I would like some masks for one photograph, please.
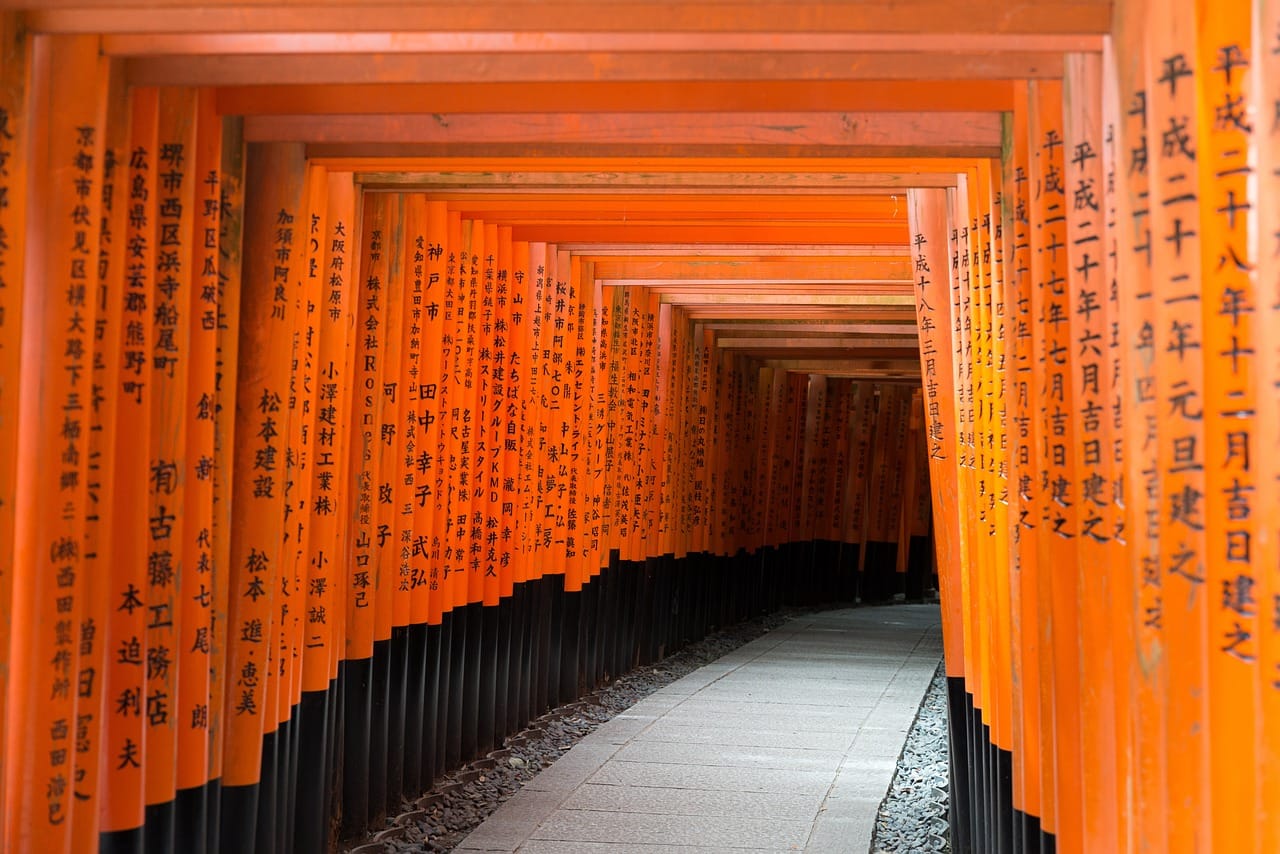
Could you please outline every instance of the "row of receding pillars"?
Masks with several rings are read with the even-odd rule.
[[[203,89],[127,89],[88,37],[27,40],[6,32],[0,267],[0,574],[3,603],[3,848],[7,851],[314,851],[364,832],[466,759],[485,753],[541,712],[725,624],[788,602],[904,593],[907,566],[922,593],[930,523],[920,388],[785,372],[717,347],[711,332],[643,286],[604,286],[582,257],[470,217],[421,193],[362,193],[350,174],[307,164],[301,145],[245,145]]]
[[[1102,55],[1068,56],[1064,81],[1019,83],[1002,162],[970,171],[955,190],[914,190],[910,197],[928,433],[934,492],[953,718],[954,836],[960,851],[1280,851],[1280,563],[1277,559],[1280,411],[1280,302],[1275,184],[1280,93],[1280,12],[1274,3],[1179,3],[1118,3],[1115,35]]]

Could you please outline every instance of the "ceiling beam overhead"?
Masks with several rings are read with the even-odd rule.
[[[838,307],[871,306],[878,307],[909,306],[914,312],[914,297],[909,294],[904,295],[880,293],[866,294],[724,294],[704,293],[700,294],[667,294],[662,296],[662,302],[675,305],[689,306],[710,305],[801,307],[812,308],[823,306]]]
[[[207,0],[194,7],[186,0],[45,0],[28,15],[28,25],[38,32],[138,33],[241,32],[267,33],[382,32],[652,32],[658,21],[667,32],[718,33],[887,33],[976,35],[1011,34],[1097,35],[1108,32],[1111,24],[1110,0],[1023,0],[995,3],[984,0],[871,0],[837,3],[808,0],[739,0],[727,2],[634,2],[586,3],[569,0],[487,0],[439,2],[411,0],[358,3],[347,0],[275,0],[269,3],[240,0]]]
[[[965,112],[1007,111],[1013,108],[1013,86],[1008,80],[973,81],[929,80],[820,80],[812,81],[684,81],[678,87],[646,81],[586,81],[575,84],[571,108],[576,112],[613,112],[621,105],[634,112],[771,112],[840,111],[915,112],[920,111]],[[551,113],[565,108],[565,88],[556,82],[471,82],[446,85],[410,83],[395,84],[273,85],[228,86],[217,89],[216,98],[220,113],[245,115],[423,113]]]
[[[660,119],[646,113],[564,113],[518,114],[251,116],[245,119],[245,139],[252,142],[302,142],[318,144],[387,143],[466,146],[491,144],[524,145],[553,144],[601,147],[621,145],[641,149],[647,146],[731,147],[738,152],[752,147],[826,149],[852,156],[900,155],[911,152],[966,156],[998,156],[1001,144],[1001,118],[999,113],[797,113],[665,114]]]
[[[880,335],[910,337],[918,337],[918,327],[912,324],[870,323],[853,324],[836,322],[789,323],[785,322],[766,322],[755,320],[743,320],[736,322],[708,323],[704,326],[709,331],[762,336],[813,335],[876,336]]]
[[[581,171],[567,172],[375,171],[360,171],[374,165],[367,157],[355,162],[335,163],[337,167],[356,168],[358,180],[367,187],[378,189],[416,189],[445,192],[490,192],[499,187],[511,194],[563,191],[609,193],[619,191],[670,194],[726,193],[744,195],[767,193],[805,194],[906,192],[909,188],[944,188],[957,186],[956,172],[892,171],[820,173],[743,172],[739,173],[641,172]],[[899,197],[905,205],[905,194]]]
[[[700,226],[695,224],[659,225],[598,224],[594,225],[534,225],[513,227],[513,239],[546,242],[560,245],[572,242],[650,245],[702,239],[714,243],[753,244],[773,244],[814,240],[827,244],[840,244],[851,246],[893,244],[906,246],[909,237],[907,224],[851,226],[847,224],[791,224],[782,222],[763,225],[734,225]]]
[[[1101,51],[1103,38],[1100,34],[977,33],[959,37],[951,33],[812,32],[675,32],[658,30],[622,32],[414,31],[401,30],[377,32],[237,33],[113,34],[103,38],[103,52],[109,56],[236,55],[439,53],[443,54],[550,53],[642,53],[703,51],[761,53],[910,53],[923,51],[1013,53],[1075,52]]]
[[[996,80],[1056,78],[1063,76],[1063,54],[1052,52],[765,53],[692,51],[680,53],[514,53],[458,54],[419,53],[236,55],[132,57],[125,60],[127,78],[135,85],[245,86],[268,81],[276,84],[421,83],[455,83],[479,80],[576,83],[581,81],[798,80]]]
[[[762,281],[761,277],[768,277],[772,280],[841,280],[850,281],[874,279],[910,280],[912,276],[912,261],[905,253],[897,256],[892,255],[829,257],[754,257],[727,259],[713,258],[622,258],[585,254],[585,259],[595,261],[595,276],[600,279],[667,280],[688,281],[701,280]]]

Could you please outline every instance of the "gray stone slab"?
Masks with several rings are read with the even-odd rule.
[[[721,714],[758,714],[775,715],[780,712],[779,706],[794,710],[795,714],[811,718],[838,719],[865,718],[879,702],[878,696],[865,699],[851,700],[845,705],[786,701],[780,698],[754,697],[713,696],[703,692],[690,698],[661,717],[663,721],[694,715],[705,715],[712,717]]]
[[[677,708],[664,719],[684,723],[696,723],[713,722],[718,725],[730,728],[807,732],[837,732],[852,733],[856,732],[865,716],[852,713],[845,715],[816,713],[783,704],[760,704],[760,709],[749,712],[718,711],[714,708]]]
[[[582,809],[660,814],[674,817],[687,815],[738,816],[811,822],[824,800],[820,794],[733,792],[710,790],[696,790],[635,786],[622,787],[588,783],[573,792],[562,804],[563,809]]]
[[[672,822],[669,816],[621,812],[584,810],[560,810],[540,825],[531,838],[557,841],[610,843],[616,846],[627,846],[631,844],[688,845],[725,848],[799,849],[810,836],[811,821],[695,815],[682,816],[680,822]]]
[[[703,789],[746,792],[794,792],[799,793],[824,792],[830,788],[832,776],[829,772],[794,770],[695,766],[664,763],[623,762],[609,762],[590,778],[591,783],[622,786],[652,786],[685,789]]]
[[[636,741],[661,741],[689,745],[705,744],[710,745],[776,747],[787,747],[806,750],[828,750],[846,752],[856,734],[844,732],[781,731],[743,729],[703,724],[685,724],[665,719],[654,723],[637,736]]]
[[[524,789],[539,791],[568,792],[585,782],[618,750],[618,746],[589,739],[580,742],[552,765],[525,784]]]
[[[498,807],[492,815],[454,848],[458,851],[496,851],[511,852],[524,839],[533,834],[539,824],[557,809],[565,797],[565,792],[538,791],[525,787],[513,797]]]
[[[744,854],[744,852],[767,852],[771,849],[757,848],[737,848],[690,846],[686,845],[671,846],[652,844],[631,843],[621,846],[613,843],[565,842],[546,840],[530,840],[517,849],[520,854],[596,854],[601,851],[607,854],[663,854]]]
[[[829,751],[805,749],[790,746],[767,747],[687,744],[667,742],[637,741],[622,747],[613,757],[616,762],[641,762],[748,768],[762,768],[835,772],[844,760],[844,751]]]

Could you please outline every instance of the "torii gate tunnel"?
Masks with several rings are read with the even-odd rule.
[[[1280,3],[1237,0],[530,2],[44,0],[0,13],[0,844],[6,852],[311,852],[351,839],[542,712],[729,622],[792,602],[922,596],[937,573],[950,684],[954,839],[958,851],[1280,851]]]

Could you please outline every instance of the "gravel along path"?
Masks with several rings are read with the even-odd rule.
[[[949,775],[946,678],[941,664],[925,696],[907,737],[893,780],[876,818],[871,849],[872,854],[894,854],[900,852],[951,852],[948,817],[949,801]]]
[[[532,722],[525,730],[507,738],[504,747],[451,773],[389,823],[388,827],[349,849],[350,854],[420,854],[450,851],[515,792],[594,729],[662,687],[711,662],[810,609],[785,609],[724,629],[672,654],[658,663],[632,671],[590,695],[553,710]]]

